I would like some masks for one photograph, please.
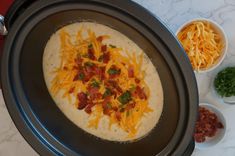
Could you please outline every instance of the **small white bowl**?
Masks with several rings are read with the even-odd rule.
[[[225,69],[229,67],[235,67],[235,64],[234,63],[231,63],[227,64],[227,65],[223,67],[219,67],[217,72],[214,73],[213,77],[213,81],[211,81],[211,84],[212,92],[215,97],[220,99],[223,103],[228,104],[235,105],[235,96],[227,97],[221,97],[217,92],[214,85],[214,82],[216,78],[219,73],[220,72]]]
[[[221,37],[221,39],[224,44],[224,49],[223,47],[222,53],[219,59],[210,67],[209,68],[197,71],[195,72],[202,73],[203,73],[211,71],[220,65],[224,59],[227,53],[228,45],[228,41],[227,36],[225,32],[221,26],[215,22],[209,19],[203,18],[196,18],[191,20],[190,20],[185,23],[177,30],[175,34],[176,34],[177,37],[177,35],[181,30],[193,22],[198,21],[206,21],[210,23],[216,33],[217,32]]]
[[[195,147],[198,149],[205,149],[211,147],[215,145],[221,141],[225,135],[226,129],[226,121],[223,115],[219,110],[219,109],[212,105],[207,103],[200,103],[199,106],[203,107],[214,113],[215,113],[218,118],[219,121],[223,124],[224,128],[222,129],[217,129],[217,131],[215,135],[216,136],[211,137],[207,137],[205,141],[201,143],[199,143],[195,142]]]

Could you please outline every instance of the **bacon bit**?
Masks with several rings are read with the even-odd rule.
[[[96,66],[92,69],[95,71],[93,71],[95,75],[99,75],[100,77],[102,70],[101,72],[101,68],[97,66]]]
[[[79,68],[77,66],[73,66],[72,70],[73,69],[74,70],[78,70]]]
[[[120,121],[121,119],[121,113],[118,111],[116,111],[115,114],[117,120]]]
[[[78,56],[77,59],[74,60],[78,66],[81,66],[83,62],[83,60],[81,56]]]
[[[128,111],[129,110],[134,108],[136,104],[137,103],[133,102],[129,104],[128,104],[125,109]]]
[[[93,70],[94,68],[87,66],[86,65],[85,70],[87,73],[92,74],[93,72]]]
[[[91,94],[98,93],[99,89],[99,88],[94,87],[90,85],[87,87],[88,92]]]
[[[71,87],[73,88],[70,88],[69,92],[70,94],[74,92],[75,88],[76,87]]]
[[[79,75],[77,74],[76,74],[73,79],[73,81],[77,81],[79,79]]]
[[[118,111],[118,106],[117,108],[116,106],[112,108],[115,112]]]
[[[117,96],[117,93],[116,92],[112,90],[111,93],[112,91],[112,95],[114,95],[115,100]],[[121,91],[121,93],[122,93],[122,92]]]
[[[107,45],[102,45],[101,48],[101,52],[106,52],[107,50]]]
[[[103,80],[105,79],[105,69],[106,71],[105,67],[100,67],[100,79]]]
[[[104,101],[102,102],[102,106],[105,107],[107,103],[111,102],[110,101],[110,97],[108,97],[104,98]]]
[[[68,70],[68,67],[64,66],[63,69],[64,70]]]
[[[103,36],[100,36],[95,39],[99,42],[102,42],[103,40]]]
[[[105,52],[103,55],[103,63],[108,63],[110,59],[110,53],[109,52]]]
[[[196,142],[200,142],[198,143],[203,142],[206,140],[206,139],[203,133],[197,133],[195,134],[194,135],[194,140],[195,138]]]
[[[90,78],[91,78],[95,75],[94,70],[96,67],[95,65],[87,66],[86,64],[85,67],[84,73],[85,77],[84,81],[86,82],[90,80]]]
[[[92,112],[92,107],[96,105],[90,101],[89,102],[89,103],[85,109],[85,112],[89,114],[93,113]]]
[[[92,93],[94,94],[90,94],[90,96],[91,100],[95,100],[102,99],[102,94],[100,93]]]
[[[123,91],[121,87],[117,84],[116,83],[115,88],[119,93],[123,93]]]
[[[145,93],[143,88],[140,88],[140,86],[136,86],[136,88],[134,92],[137,96],[138,95],[139,98],[142,99],[147,99],[147,95]]]
[[[86,71],[84,71],[84,74],[85,76],[83,80],[83,83],[87,82],[92,78],[93,74],[89,73]]]
[[[92,48],[93,49],[88,49],[88,58],[92,60],[96,60],[96,58],[94,54],[94,49]]]
[[[137,78],[135,78],[135,81],[138,85],[140,82],[141,81]]]
[[[201,143],[199,142],[204,142],[206,139],[206,137],[211,137],[215,136],[216,133],[219,128],[224,128],[223,124],[219,121],[215,113],[212,112],[203,107],[199,107],[199,116],[195,126],[195,130],[194,137],[195,141]]]
[[[110,115],[111,113],[112,108],[109,108],[108,104],[110,103],[110,97],[106,97],[102,103],[103,111],[104,114],[106,115]]]
[[[108,81],[104,83],[108,86],[106,87],[111,87],[118,91],[119,93],[123,93],[123,91],[121,87],[120,87],[116,81],[112,80],[108,80]]]
[[[81,110],[83,109],[87,106],[88,102],[87,104],[88,99],[86,94],[84,92],[80,92],[80,94],[79,92],[77,96],[79,101],[78,109]]]
[[[111,114],[111,110],[109,109],[103,109],[103,114],[110,116]]]
[[[133,78],[134,76],[134,70],[132,66],[131,65],[128,69],[128,76],[129,78]]]

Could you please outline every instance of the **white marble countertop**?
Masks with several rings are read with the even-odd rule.
[[[233,63],[235,66],[235,0],[134,0],[149,10],[155,15],[165,22],[167,26],[171,29],[173,33],[178,29],[178,27],[188,20],[193,18],[202,17],[211,19],[215,21],[222,26],[227,34],[228,39],[229,43],[228,53],[224,61],[221,66],[217,69],[209,73],[196,75],[199,88],[200,97],[200,101],[212,103],[218,107],[222,112],[226,119],[227,125],[227,129],[226,134],[223,140],[217,145],[212,147],[205,150],[201,150],[195,149],[192,156],[207,156],[211,155],[216,156],[235,156],[235,124],[234,122],[235,106],[229,105],[224,104],[219,101],[219,99],[214,97],[210,94],[211,90],[210,83],[213,77],[218,70],[224,67],[228,64]],[[19,133],[15,127],[8,113],[1,94],[0,92],[0,156],[34,156],[38,155],[26,142]]]

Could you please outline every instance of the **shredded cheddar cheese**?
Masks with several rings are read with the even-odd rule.
[[[182,45],[187,54],[192,65],[195,71],[196,70],[197,71],[210,68],[219,58],[221,56],[222,50],[224,46],[221,40],[221,39],[220,35],[216,32],[215,31],[209,23],[209,22],[200,21],[196,21],[188,25],[180,31],[177,35],[177,37]]]
[[[136,52],[131,55],[129,51],[124,51],[121,47],[117,47],[112,45],[104,45],[101,41],[111,37],[107,35],[96,37],[96,34],[91,30],[87,31],[89,37],[84,39],[82,35],[83,30],[81,28],[77,34],[74,42],[72,38],[65,30],[60,30],[60,38],[61,46],[60,50],[61,62],[60,66],[55,71],[55,76],[52,82],[51,92],[55,95],[59,92],[63,90],[63,98],[67,98],[71,104],[72,100],[72,96],[76,98],[74,106],[80,110],[77,111],[83,111],[83,109],[92,116],[88,124],[88,127],[93,128],[98,128],[100,119],[106,114],[109,118],[109,129],[111,129],[113,124],[117,125],[127,133],[127,137],[131,138],[135,136],[138,131],[140,121],[145,114],[154,111],[149,107],[148,100],[150,93],[149,89],[144,79],[144,71],[141,69],[143,61],[143,54],[136,56]],[[105,69],[102,76],[102,69]],[[112,88],[111,91],[106,89]]]

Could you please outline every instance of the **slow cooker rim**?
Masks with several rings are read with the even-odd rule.
[[[173,36],[171,37],[172,34],[169,31],[165,33],[168,35],[162,38],[163,40],[168,40],[168,38],[171,42],[174,41],[175,43],[175,38]],[[191,69],[189,68],[180,68],[182,71],[182,73],[187,72],[189,78],[189,75],[193,75]],[[197,95],[197,91],[196,93],[195,90],[196,86],[192,83],[191,88],[187,89],[190,91],[188,92],[192,92],[194,91],[194,95]],[[177,46],[176,47],[176,51],[182,51],[182,50],[179,45]],[[193,119],[192,119],[194,115],[189,115],[189,117],[188,121],[193,121]],[[140,7],[135,5],[131,6],[136,9],[137,11],[138,9],[136,8],[142,8]],[[189,97],[189,99],[193,99],[197,101],[198,100],[194,97]],[[158,25],[159,23],[162,27],[162,25],[159,21],[156,21],[152,23],[154,23],[159,22]],[[4,96],[8,96],[7,93],[4,92]],[[190,79],[192,80],[191,82],[195,81],[195,79],[194,78]],[[190,125],[187,121],[188,125],[187,124],[188,128]],[[2,76],[4,72],[4,71],[3,69],[2,72]],[[7,41],[8,44],[11,41]],[[7,48],[6,47],[4,51],[6,51]],[[188,65],[190,63],[184,63]],[[4,79],[2,79],[2,82],[4,82]],[[146,14],[149,14],[147,11]],[[149,16],[152,18],[154,17]],[[62,3],[63,0],[61,0]],[[105,2],[105,0],[102,1]],[[36,6],[36,5],[37,4],[33,5]],[[28,12],[30,11],[28,10],[27,10]],[[10,37],[11,36],[7,37],[10,38]],[[4,68],[3,65],[2,68]],[[193,108],[191,109],[190,110],[194,109]],[[191,114],[191,112],[188,113]],[[4,84],[3,87],[5,86]],[[196,107],[194,106],[195,109]],[[194,119],[195,121],[195,116]],[[119,3],[118,5],[120,5]],[[10,40],[9,38],[8,40]],[[196,103],[195,101],[194,103]],[[190,118],[191,116],[191,120]],[[191,129],[193,128],[189,128]],[[192,131],[194,130],[190,130]],[[123,2],[124,4],[124,1]],[[192,95],[193,93],[191,94]]]

